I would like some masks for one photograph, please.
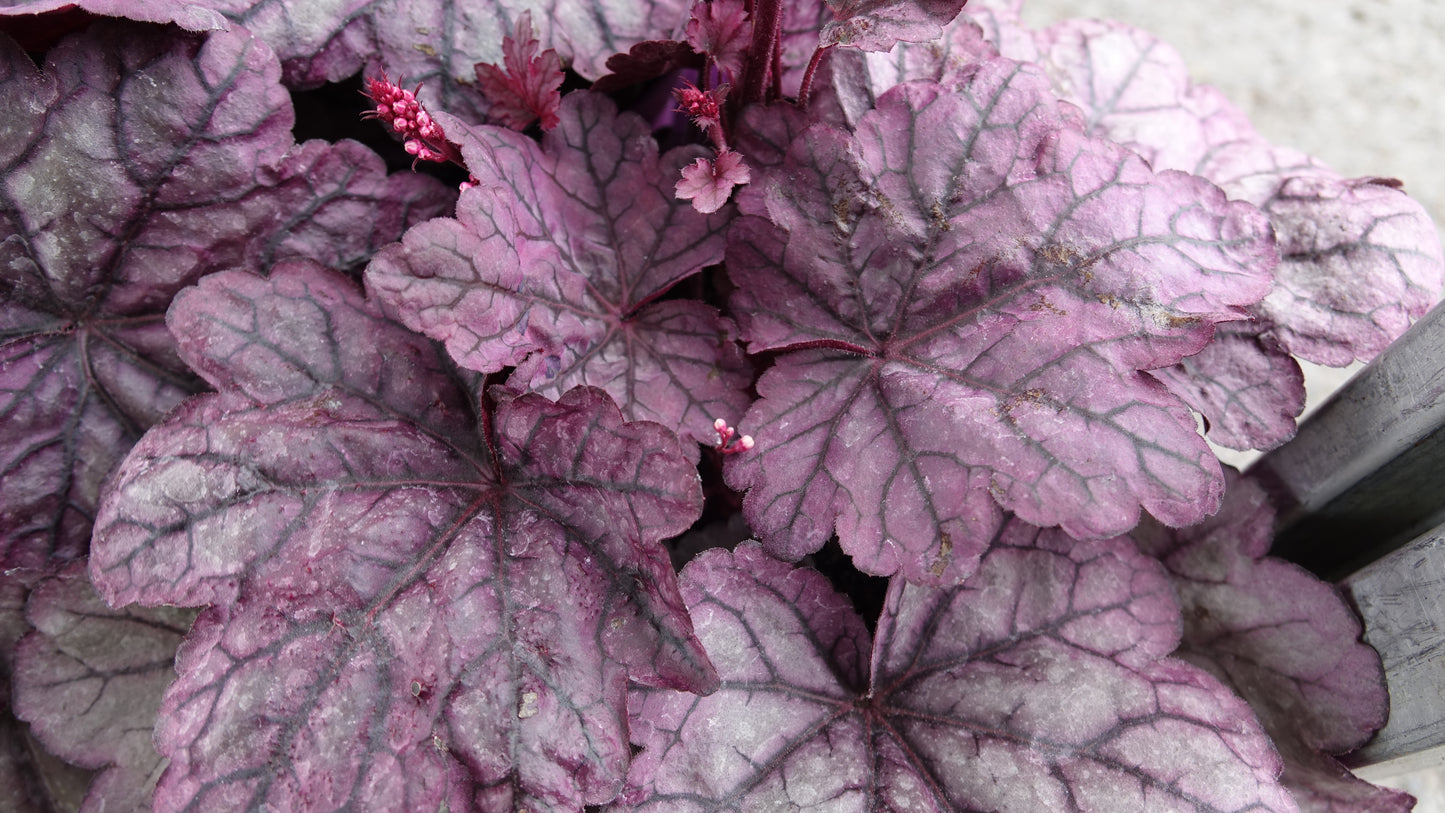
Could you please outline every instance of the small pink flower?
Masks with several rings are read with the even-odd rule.
[[[701,213],[708,214],[715,212],[727,202],[734,187],[750,182],[750,171],[740,154],[723,148],[713,161],[701,158],[682,170],[682,179],[676,184],[675,194],[678,199],[691,200],[694,208]]]
[[[714,428],[719,437],[719,441],[714,448],[725,455],[738,453],[751,450],[755,444],[751,435],[743,435],[733,444],[733,439],[736,434],[736,430],[728,425],[725,419],[719,418],[714,421]]]
[[[703,91],[689,82],[684,86],[674,90],[674,94],[679,102],[678,111],[688,115],[695,125],[714,136],[713,128],[721,129],[721,108],[729,89],[726,84],[714,90]]]
[[[376,108],[362,115],[366,118],[376,118],[388,125],[403,138],[404,149],[418,160],[461,162],[460,152],[448,140],[441,126],[435,122],[415,97],[416,91],[408,90],[389,80],[383,72],[380,79],[368,78],[363,94],[376,102]]]

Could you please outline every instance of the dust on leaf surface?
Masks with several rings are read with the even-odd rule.
[[[210,605],[178,655],[179,678],[166,697],[156,743],[171,762],[156,792],[161,806],[237,807],[365,804],[372,810],[413,810],[446,802],[455,810],[576,809],[614,797],[628,762],[623,706],[626,679],[704,692],[716,685],[715,673],[693,636],[661,538],[681,533],[699,516],[701,499],[697,477],[671,432],[653,423],[627,423],[604,392],[579,387],[557,400],[498,392],[480,399],[432,343],[385,319],[348,279],[308,262],[279,266],[265,279],[243,272],[216,273],[179,297],[168,317],[185,357],[220,393],[193,398],[143,438],[121,466],[100,511],[90,567],[97,589],[112,603]]]
[[[365,274],[369,288],[392,315],[412,328],[445,342],[454,359],[469,369],[491,372],[516,365],[511,384],[554,397],[579,384],[607,389],[630,419],[656,420],[695,441],[711,444],[716,417],[735,422],[745,409],[750,372],[733,337],[733,326],[708,305],[689,300],[657,300],[671,287],[721,259],[731,208],[704,217],[672,192],[682,167],[702,153],[700,148],[681,148],[659,156],[646,122],[633,114],[618,115],[613,102],[596,93],[571,93],[562,101],[559,125],[545,135],[540,146],[524,136],[498,127],[471,127],[442,115],[445,127],[458,141],[479,184],[461,196],[456,219],[436,219],[409,231],[401,244],[381,252]]]
[[[819,573],[771,559],[756,544],[705,552],[683,571],[683,592],[704,645],[718,667],[723,687],[707,698],[635,687],[631,710],[633,740],[641,747],[616,810],[719,811],[782,808],[807,811],[1159,811],[1295,811],[1287,795],[1274,780],[1279,761],[1247,707],[1204,671],[1166,656],[1178,640],[1178,609],[1163,570],[1122,539],[1082,543],[1014,521],[1004,528],[970,580],[951,588],[929,588],[893,579],[874,641],[855,612]]]
[[[968,0],[826,0],[826,5],[836,18],[823,26],[819,37],[821,46],[844,45],[867,51],[887,51],[900,41],[924,42],[936,39],[941,35],[944,26],[953,21]]]
[[[1104,537],[1129,530],[1143,509],[1172,525],[1198,521],[1216,506],[1222,484],[1217,461],[1197,434],[1187,408],[1143,371],[1175,363],[1205,346],[1218,322],[1234,320],[1265,292],[1276,255],[1267,223],[1253,206],[1229,202],[1207,182],[1176,172],[1154,173],[1131,152],[1075,132],[1057,112],[1045,79],[1026,65],[998,58],[984,63],[956,92],[929,82],[909,82],[885,93],[852,136],[818,124],[796,139],[781,166],[763,168],[750,196],[766,195],[766,216],[740,217],[730,233],[727,267],[737,289],[730,303],[750,352],[779,351],[777,363],[758,382],[759,399],[740,425],[758,441],[754,451],[728,460],[728,484],[748,491],[743,510],[768,549],[789,559],[816,550],[835,529],[860,570],[941,584],[965,578],[1007,509],[1038,525],[1059,525],[1077,537]]]

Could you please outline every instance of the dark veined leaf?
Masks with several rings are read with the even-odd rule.
[[[26,611],[34,630],[19,644],[14,675],[16,715],[30,724],[30,730],[50,752],[79,767],[100,771],[91,785],[81,811],[150,811],[152,790],[164,764],[152,743],[152,731],[165,689],[175,678],[173,662],[177,646],[195,618],[196,611],[172,607],[111,609],[91,588],[84,562],[75,562],[56,576],[41,582],[30,592]]]
[[[845,45],[868,51],[887,51],[900,41],[925,42],[936,39],[941,35],[944,26],[954,20],[968,0],[827,0],[826,4],[837,18],[822,27],[820,34],[821,45]]]
[[[661,539],[685,530],[701,512],[698,478],[671,432],[653,423],[628,423],[599,389],[576,388],[554,402],[536,395],[474,397],[433,344],[382,317],[349,280],[309,264],[278,266],[267,280],[242,272],[214,274],[178,298],[167,319],[188,362],[221,392],[192,399],[146,435],[123,462],[99,514],[90,568],[98,589],[111,603],[210,604],[177,656],[178,679],[166,696],[155,741],[171,762],[157,789],[157,806],[217,809],[364,805],[369,809],[574,810],[615,796],[628,763],[624,707],[626,679],[704,692],[717,685],[714,671],[694,638]]]
[[[1163,559],[1180,597],[1185,625],[1178,656],[1209,670],[1249,702],[1285,760],[1281,781],[1306,813],[1402,813],[1414,807],[1410,795],[1374,786],[1355,777],[1332,757],[1362,746],[1386,721],[1389,703],[1380,656],[1361,639],[1362,623],[1338,591],[1298,566],[1266,556],[1272,537],[1274,510],[1258,482],[1231,474],[1222,511],[1200,526],[1174,530],[1154,528],[1135,536],[1144,550]]]
[[[703,642],[719,669],[723,688],[706,698],[659,690],[634,689],[631,714],[633,740],[641,747],[617,810],[678,812],[785,809],[804,811],[1100,811],[1295,811],[1288,795],[1275,781],[1279,760],[1247,707],[1201,669],[1165,656],[1178,639],[1178,608],[1163,570],[1124,540],[1077,543],[1060,533],[1013,522],[1000,534],[972,578],[954,589],[927,588],[894,578],[874,642],[859,617],[819,574],[771,559],[756,545],[705,552],[683,571],[683,591]]]
[[[407,173],[388,177],[380,158],[356,142],[292,144],[292,113],[275,58],[264,44],[241,33],[186,35],[153,27],[107,22],[59,43],[42,72],[9,39],[0,44],[0,100],[12,110],[0,148],[5,193],[0,202],[0,468],[6,484],[0,496],[0,565],[45,572],[47,559],[67,560],[85,554],[101,481],[144,430],[201,385],[180,360],[162,318],[175,292],[214,270],[239,267],[261,270],[280,258],[308,257],[346,267],[363,263],[380,244],[396,239],[407,226],[440,210],[450,199],[439,183]]]
[[[457,140],[479,185],[462,195],[455,219],[436,219],[407,232],[402,244],[381,252],[366,272],[369,287],[390,313],[410,327],[445,342],[454,359],[467,368],[488,373],[517,364],[513,385],[555,397],[576,385],[606,388],[630,419],[655,420],[698,442],[714,443],[713,421],[720,417],[734,424],[745,409],[750,372],[735,342],[731,323],[699,301],[655,300],[680,280],[721,259],[730,209],[704,217],[673,193],[682,167],[701,154],[700,149],[676,149],[660,157],[644,120],[632,114],[618,115],[612,102],[599,94],[572,93],[562,101],[559,126],[546,134],[541,146],[522,135],[496,127],[473,127],[442,116],[447,130]]]
[[[1291,437],[1302,405],[1291,355],[1335,367],[1374,357],[1438,300],[1445,274],[1438,233],[1421,206],[1403,193],[1398,182],[1376,178],[1346,179],[1309,155],[1272,145],[1254,130],[1247,117],[1210,86],[1192,84],[1181,55],[1152,35],[1120,23],[1073,20],[1038,33],[1041,57],[1060,97],[1082,108],[1089,131],[1129,146],[1157,168],[1194,172],[1220,185],[1232,199],[1252,202],[1267,214],[1279,240],[1281,260],[1271,292],[1251,311],[1250,331],[1264,338],[1259,342],[1235,341],[1162,376],[1216,426],[1210,438],[1230,448],[1272,448]],[[1289,385],[1276,388],[1280,374]]]
[[[741,217],[729,235],[728,270],[737,287],[731,304],[750,351],[780,351],[741,427],[757,439],[757,449],[728,461],[728,484],[748,491],[744,508],[751,525],[772,552],[793,559],[818,548],[834,530],[861,570],[939,583],[967,576],[1007,509],[1037,525],[1059,525],[1077,537],[1104,537],[1129,530],[1143,508],[1171,525],[1196,522],[1214,509],[1223,486],[1217,464],[1183,405],[1142,371],[1173,364],[1204,347],[1217,323],[1235,319],[1265,291],[1276,255],[1267,223],[1253,206],[1226,202],[1216,187],[1180,172],[1153,173],[1135,156],[1110,143],[1079,136],[1057,115],[1046,82],[1028,66],[1002,59],[984,63],[957,93],[925,81],[905,84],[883,95],[852,136],[818,125],[796,140],[785,163],[762,174],[768,217]]]
[[[638,43],[680,35],[691,5],[687,0],[556,0],[544,3],[539,0],[349,0],[321,5],[264,0],[212,0],[208,4],[268,42],[280,55],[288,84],[308,87],[345,78],[364,68],[373,73],[384,72],[411,85],[422,84],[421,100],[435,110],[444,110],[476,124],[486,120],[488,102],[473,86],[476,63],[503,63],[503,38],[516,35],[516,18],[530,10],[541,50],[555,49],[566,67],[591,80],[607,74],[606,60]]]

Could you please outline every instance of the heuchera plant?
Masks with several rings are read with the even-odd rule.
[[[0,804],[8,810],[754,811],[1408,811],[1412,798],[1358,781],[1335,760],[1383,726],[1388,708],[1379,659],[1334,588],[1267,554],[1273,513],[1257,483],[1222,468],[1209,444],[1266,450],[1289,440],[1304,401],[1298,358],[1339,366],[1372,357],[1431,306],[1444,281],[1435,227],[1393,179],[1341,177],[1315,159],[1269,143],[1214,89],[1191,83],[1177,54],[1142,31],[1082,20],[1029,31],[1008,0],[658,0],[279,2],[30,1],[0,6],[0,406]]]

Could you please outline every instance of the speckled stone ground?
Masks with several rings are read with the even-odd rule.
[[[1068,17],[1099,17],[1127,22],[1149,30],[1174,45],[1189,64],[1195,80],[1218,86],[1251,116],[1259,130],[1273,141],[1308,151],[1345,174],[1389,176],[1404,180],[1406,191],[1421,201],[1440,225],[1445,219],[1445,110],[1445,3],[1437,0],[1338,0],[1329,4],[1299,0],[1213,0],[1207,3],[1148,0],[1025,0],[1024,17],[1037,28]],[[1416,813],[1445,813],[1445,769],[1390,778],[1386,783],[1406,789],[1421,799]],[[1311,387],[1312,402],[1344,380],[1342,376],[1326,370]]]

